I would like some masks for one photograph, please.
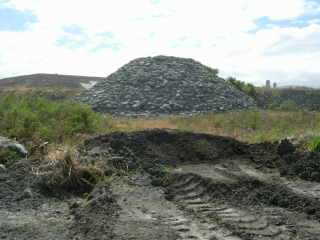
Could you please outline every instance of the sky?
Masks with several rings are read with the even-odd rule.
[[[220,71],[220,76],[225,77],[229,76],[258,85],[263,85],[267,79],[282,85],[304,85],[320,87],[320,0],[167,0],[25,0],[0,0],[0,78],[37,73],[51,73],[96,76],[107,76],[123,65],[138,57],[165,55],[192,58]]]

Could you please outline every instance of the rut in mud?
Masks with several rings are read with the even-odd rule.
[[[62,197],[44,195],[27,165],[27,161],[23,161],[4,172],[0,172],[0,226],[2,239],[29,239],[58,239],[155,239],[165,240],[184,239],[215,240],[248,240],[252,239],[271,240],[294,240],[298,239],[313,240],[320,239],[320,202],[319,163],[320,159],[318,155],[299,151],[289,142],[255,144],[251,145],[229,138],[167,130],[152,130],[130,133],[116,133],[87,140],[79,150],[83,166],[93,164],[105,173],[105,180],[92,187],[83,194],[71,194]],[[26,193],[26,189],[31,191],[32,195]]]

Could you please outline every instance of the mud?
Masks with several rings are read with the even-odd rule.
[[[320,210],[319,155],[315,153],[302,152],[289,142],[252,144],[242,143],[230,138],[168,130],[151,130],[131,133],[116,133],[87,140],[80,148],[82,166],[93,164],[105,174],[104,179],[87,190],[63,192],[57,188],[51,187],[50,191],[56,194],[48,194],[39,183],[39,177],[33,170],[40,166],[28,160],[21,160],[0,172],[0,239],[79,239],[137,239],[141,240],[154,239],[168,240],[181,239],[222,240],[279,239],[296,239],[311,240],[320,239]]]

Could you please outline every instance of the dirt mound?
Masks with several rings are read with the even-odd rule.
[[[211,162],[212,164],[221,162],[234,157],[250,159],[249,161],[254,164],[259,168],[277,168],[283,176],[297,176],[303,179],[311,181],[320,181],[320,154],[299,151],[287,140],[271,143],[248,144],[237,141],[232,138],[171,130],[155,129],[128,133],[114,133],[97,137],[86,141],[81,150],[84,162],[88,163],[99,157],[105,160],[105,163],[111,163],[116,167],[132,169],[139,167],[148,168],[152,168],[157,165],[169,165],[174,166],[178,164]]]
[[[79,100],[89,104],[96,110],[100,112],[110,113],[120,115],[147,115],[170,114],[189,114],[203,112],[211,112],[246,109],[255,107],[255,103],[252,98],[237,89],[223,79],[217,76],[217,71],[191,59],[162,56],[135,59],[119,69],[119,70],[107,77],[107,79],[99,83],[89,90],[80,95]]]
[[[114,159],[126,159],[128,166],[133,168],[138,165],[147,166],[157,164],[165,164],[174,165],[189,162],[214,162],[215,160],[236,155],[242,155],[246,153],[246,144],[242,143],[230,138],[210,135],[206,134],[198,134],[173,130],[160,130],[155,129],[130,133],[113,133],[109,135],[100,136],[86,141],[82,149],[82,155],[96,158],[97,155],[105,156],[106,160],[111,154]]]
[[[280,168],[281,172],[282,175],[286,175],[294,177],[297,176],[304,180],[320,182],[320,154],[318,153],[303,153],[299,152],[293,154],[287,155],[282,158],[282,163]]]

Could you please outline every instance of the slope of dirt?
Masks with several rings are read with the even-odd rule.
[[[299,239],[308,240],[320,239],[320,184],[317,177],[319,156],[314,154],[300,152],[287,140],[280,143],[264,143],[251,145],[228,138],[208,135],[166,130],[152,130],[129,133],[116,133],[87,140],[79,150],[82,166],[93,165],[105,172],[105,180],[81,194],[59,192],[49,195],[40,188],[38,177],[35,173],[36,163],[26,160],[22,160],[7,169],[0,169],[0,238],[5,239],[79,239],[117,239],[121,240],[132,239],[146,240],[153,239],[169,240],[182,239],[217,240],[295,240]]]
[[[229,138],[168,130],[152,130],[131,133],[127,134],[119,133],[98,137],[87,141],[84,146],[83,151],[87,161],[97,159],[109,162],[109,166],[119,167],[125,170],[138,168],[146,170],[151,176],[152,184],[163,187],[166,199],[179,209],[179,213],[172,210],[177,217],[172,220],[171,213],[160,210],[164,223],[174,226],[180,226],[184,235],[178,234],[181,239],[319,239],[320,227],[320,184],[316,182],[319,171],[318,162],[320,158],[317,154],[300,152],[287,140],[277,143],[245,144]],[[151,219],[153,209],[149,207],[145,210],[146,218]],[[139,201],[141,193],[137,196],[131,195],[130,202]],[[152,190],[145,190],[141,192],[150,192]],[[148,199],[152,204],[156,201]],[[162,209],[156,206],[154,209]]]
[[[37,189],[32,187],[35,180],[34,176],[31,174],[32,170],[31,162],[23,160],[3,171],[0,172],[0,239],[42,239],[47,240],[62,239],[69,239],[67,236],[67,228],[65,228],[71,224],[71,217],[68,213],[68,206],[67,202],[52,198],[47,198],[41,195]]]

